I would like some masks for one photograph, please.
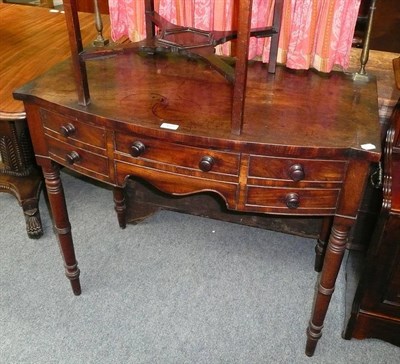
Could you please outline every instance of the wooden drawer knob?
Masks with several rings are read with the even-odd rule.
[[[289,169],[289,174],[290,178],[294,181],[299,181],[304,179],[305,178],[305,174],[303,166],[300,164],[293,164]]]
[[[286,204],[289,209],[295,209],[299,207],[300,202],[300,198],[298,194],[296,193],[290,193],[286,195],[285,200]]]
[[[73,165],[75,163],[80,161],[80,156],[76,151],[72,151],[66,155],[66,162],[71,165]]]
[[[138,157],[144,153],[146,148],[144,144],[140,141],[136,141],[132,144],[131,149],[131,155],[134,157]]]
[[[215,162],[214,158],[210,156],[205,156],[200,160],[199,164],[199,168],[204,172],[210,172]]]
[[[66,123],[68,124],[63,124],[60,129],[60,133],[65,137],[71,136],[71,135],[75,133],[76,129],[74,125],[71,123]]]

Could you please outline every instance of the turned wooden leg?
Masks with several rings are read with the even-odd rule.
[[[330,216],[323,218],[321,230],[315,248],[315,255],[316,253],[315,259],[314,268],[316,272],[321,272],[323,265],[325,254],[326,249],[330,234],[333,220],[333,217]]]
[[[333,293],[336,280],[341,264],[343,257],[350,228],[350,226],[341,224],[335,224],[334,222],[326,251],[325,261],[319,279],[317,295],[315,300],[312,314],[307,331],[306,356],[313,356],[318,341],[322,335],[323,323],[327,312],[331,297]]]
[[[115,210],[117,214],[119,225],[122,229],[126,228],[126,208],[125,199],[124,188],[114,187],[113,192],[115,206]]]
[[[48,166],[43,167],[43,171],[51,210],[53,216],[54,230],[57,235],[61,253],[64,261],[65,273],[71,284],[74,295],[81,295],[81,288],[79,278],[80,273],[75,255],[69,219],[65,201],[64,193],[60,177],[58,166],[49,162]]]

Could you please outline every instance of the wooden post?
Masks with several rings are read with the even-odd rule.
[[[242,130],[243,124],[244,109],[247,77],[247,70],[249,47],[252,6],[252,0],[239,0],[239,7],[238,11],[239,15],[238,24],[237,53],[237,58],[235,70],[235,80],[233,93],[232,110],[231,132],[236,135],[240,135]]]
[[[81,58],[80,54],[83,50],[82,40],[78,15],[76,0],[63,0],[67,28],[71,50],[72,61],[78,96],[78,103],[84,106],[88,105],[90,102],[90,97],[85,63]]]

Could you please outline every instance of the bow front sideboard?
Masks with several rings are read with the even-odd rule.
[[[173,54],[145,55],[131,53],[86,62],[92,102],[85,107],[76,102],[76,89],[70,61],[59,64],[37,79],[15,91],[14,96],[24,103],[37,162],[42,167],[54,221],[68,278],[76,295],[81,293],[79,274],[59,169],[60,165],[115,187],[117,191],[125,186],[128,177],[139,178],[149,182],[162,191],[175,195],[184,195],[211,190],[223,199],[230,210],[294,216],[324,216],[328,222],[321,234],[321,241],[328,240],[308,332],[306,355],[313,355],[319,337],[341,263],[349,232],[355,222],[371,164],[379,161],[381,156],[376,86],[376,81],[355,83],[349,75],[339,72],[323,75],[310,71],[295,72],[279,66],[274,74],[268,74],[267,67],[259,62],[249,62],[242,134],[231,134],[231,85],[206,63]],[[123,209],[123,201],[116,199],[116,211]]]
[[[75,0],[64,0],[64,7],[71,49],[71,60],[58,65],[40,77],[15,92],[15,97],[24,102],[37,162],[42,167],[54,221],[65,265],[66,274],[76,295],[81,293],[78,268],[74,250],[69,219],[58,166],[63,165],[79,173],[114,186],[114,201],[120,225],[125,227],[123,189],[129,177],[140,178],[169,194],[184,195],[207,191],[216,193],[224,200],[228,209],[252,213],[325,217],[318,244],[316,266],[321,271],[313,312],[307,331],[306,355],[313,356],[340,267],[350,230],[354,225],[371,164],[380,160],[380,131],[375,80],[354,82],[350,74],[335,73],[325,76],[312,72],[295,72],[282,68],[276,69],[276,60],[283,7],[283,0],[275,1],[272,26],[261,30],[251,30],[252,0],[239,1],[237,32],[208,32],[169,23],[156,12],[154,0],[145,0],[146,39],[139,44],[110,47],[101,35],[102,26],[97,1],[94,2],[98,35],[93,49],[83,50],[78,13],[80,3]],[[271,37],[269,65],[248,61],[250,35]],[[236,58],[227,60],[215,56],[213,46],[237,37]]]

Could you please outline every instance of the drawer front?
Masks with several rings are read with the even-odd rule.
[[[102,179],[109,176],[109,168],[108,159],[105,157],[85,150],[60,141],[51,137],[47,137],[49,154],[55,161],[68,167],[84,173],[90,171],[100,175]]]
[[[47,110],[41,109],[41,116],[46,135],[57,136],[62,140],[70,142],[78,142],[104,149],[106,146],[106,138],[105,129],[91,125]]]
[[[281,188],[262,187],[254,186],[250,186],[247,188],[246,205],[259,206],[274,209],[280,209],[287,210],[287,213],[291,213],[301,212],[303,210],[311,209],[316,211],[320,209],[322,214],[325,210],[331,210],[336,208],[337,201],[340,189],[303,189]]]
[[[248,177],[254,177],[292,181],[327,182],[339,182],[343,181],[345,173],[346,163],[341,161],[310,160],[304,159],[297,159],[255,156],[250,156]]]
[[[235,153],[217,151],[185,146],[180,145],[143,137],[136,138],[131,135],[116,134],[116,150],[127,155],[132,155],[132,163],[139,159],[145,162],[150,162],[149,166],[157,168],[155,164],[161,163],[210,173],[223,174],[238,176],[239,170],[240,155]]]

